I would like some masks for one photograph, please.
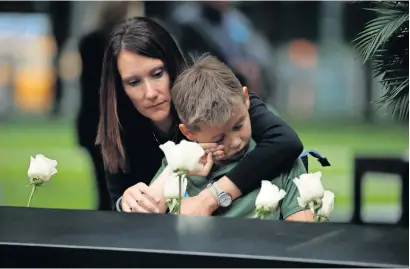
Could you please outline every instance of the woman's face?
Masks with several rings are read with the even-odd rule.
[[[124,50],[122,50],[119,55],[117,61],[118,70],[121,77],[123,86],[127,95],[130,99],[137,110],[144,116],[155,122],[161,122],[167,119],[170,114],[170,105],[171,101],[170,92],[170,81],[168,73],[165,69],[164,64],[161,60],[147,57]]]

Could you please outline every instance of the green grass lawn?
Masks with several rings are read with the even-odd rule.
[[[28,183],[27,172],[30,156],[41,153],[50,158],[58,160],[58,172],[53,179],[37,191],[31,205],[37,207],[62,208],[89,209],[95,208],[95,199],[91,163],[86,153],[76,145],[75,131],[70,123],[64,122],[34,122],[4,123],[0,126],[0,204],[16,206],[25,206],[31,190],[26,187]],[[310,172],[322,170],[325,187],[336,193],[336,206],[347,206],[351,204],[353,170],[353,159],[355,155],[384,155],[401,156],[408,153],[408,127],[398,126],[382,126],[335,123],[329,124],[295,124],[291,125],[296,129],[304,143],[306,149],[317,149],[331,161],[332,167],[322,168],[314,159],[310,157]],[[399,185],[393,176],[372,174],[367,177],[365,196],[367,204],[391,204],[398,202]]]
[[[335,123],[333,124],[298,124],[292,125],[298,132],[303,142],[306,149],[314,149],[318,150],[329,159],[332,165],[331,167],[322,168],[319,163],[310,157],[309,163],[310,173],[321,169],[323,176],[323,180],[325,187],[333,191],[336,196],[335,200],[337,206],[351,206],[353,187],[353,164],[355,156],[395,156],[404,157],[408,152],[409,144],[408,126],[383,126]],[[376,205],[399,204],[400,185],[398,176],[384,174],[370,173],[365,177],[364,188],[365,205]]]

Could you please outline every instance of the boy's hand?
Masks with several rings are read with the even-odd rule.
[[[213,153],[209,152],[207,154],[202,157],[198,165],[197,169],[189,173],[188,176],[200,176],[207,177],[210,172],[214,163],[213,160],[212,154]],[[204,156],[206,158],[205,161],[203,160]]]
[[[204,159],[203,158],[204,163],[202,164],[205,164],[206,156],[207,153],[211,152],[214,158],[214,160],[220,160],[224,158],[225,156],[224,150],[224,146],[223,145],[219,145],[216,143],[200,143],[201,146],[205,152]]]
[[[205,189],[196,196],[186,198],[182,199],[181,204],[181,214],[185,215],[200,216],[208,216],[210,215],[219,207],[216,201],[212,196],[208,189]]]

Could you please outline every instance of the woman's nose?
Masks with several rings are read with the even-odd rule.
[[[150,82],[146,82],[145,84],[146,98],[151,99],[153,99],[157,97],[158,93],[158,91],[154,88]]]

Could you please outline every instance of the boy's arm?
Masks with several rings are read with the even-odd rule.
[[[296,185],[293,181],[293,179],[301,174],[306,173],[302,162],[298,159],[289,174],[283,175],[287,177],[284,180],[284,189],[286,194],[281,204],[281,209],[283,217],[286,221],[314,222],[314,221],[312,212],[303,208],[298,205],[297,197],[299,197],[299,192]]]
[[[309,210],[305,210],[297,212],[292,215],[291,215],[284,220],[288,221],[307,222],[313,222],[314,220],[313,213]]]

